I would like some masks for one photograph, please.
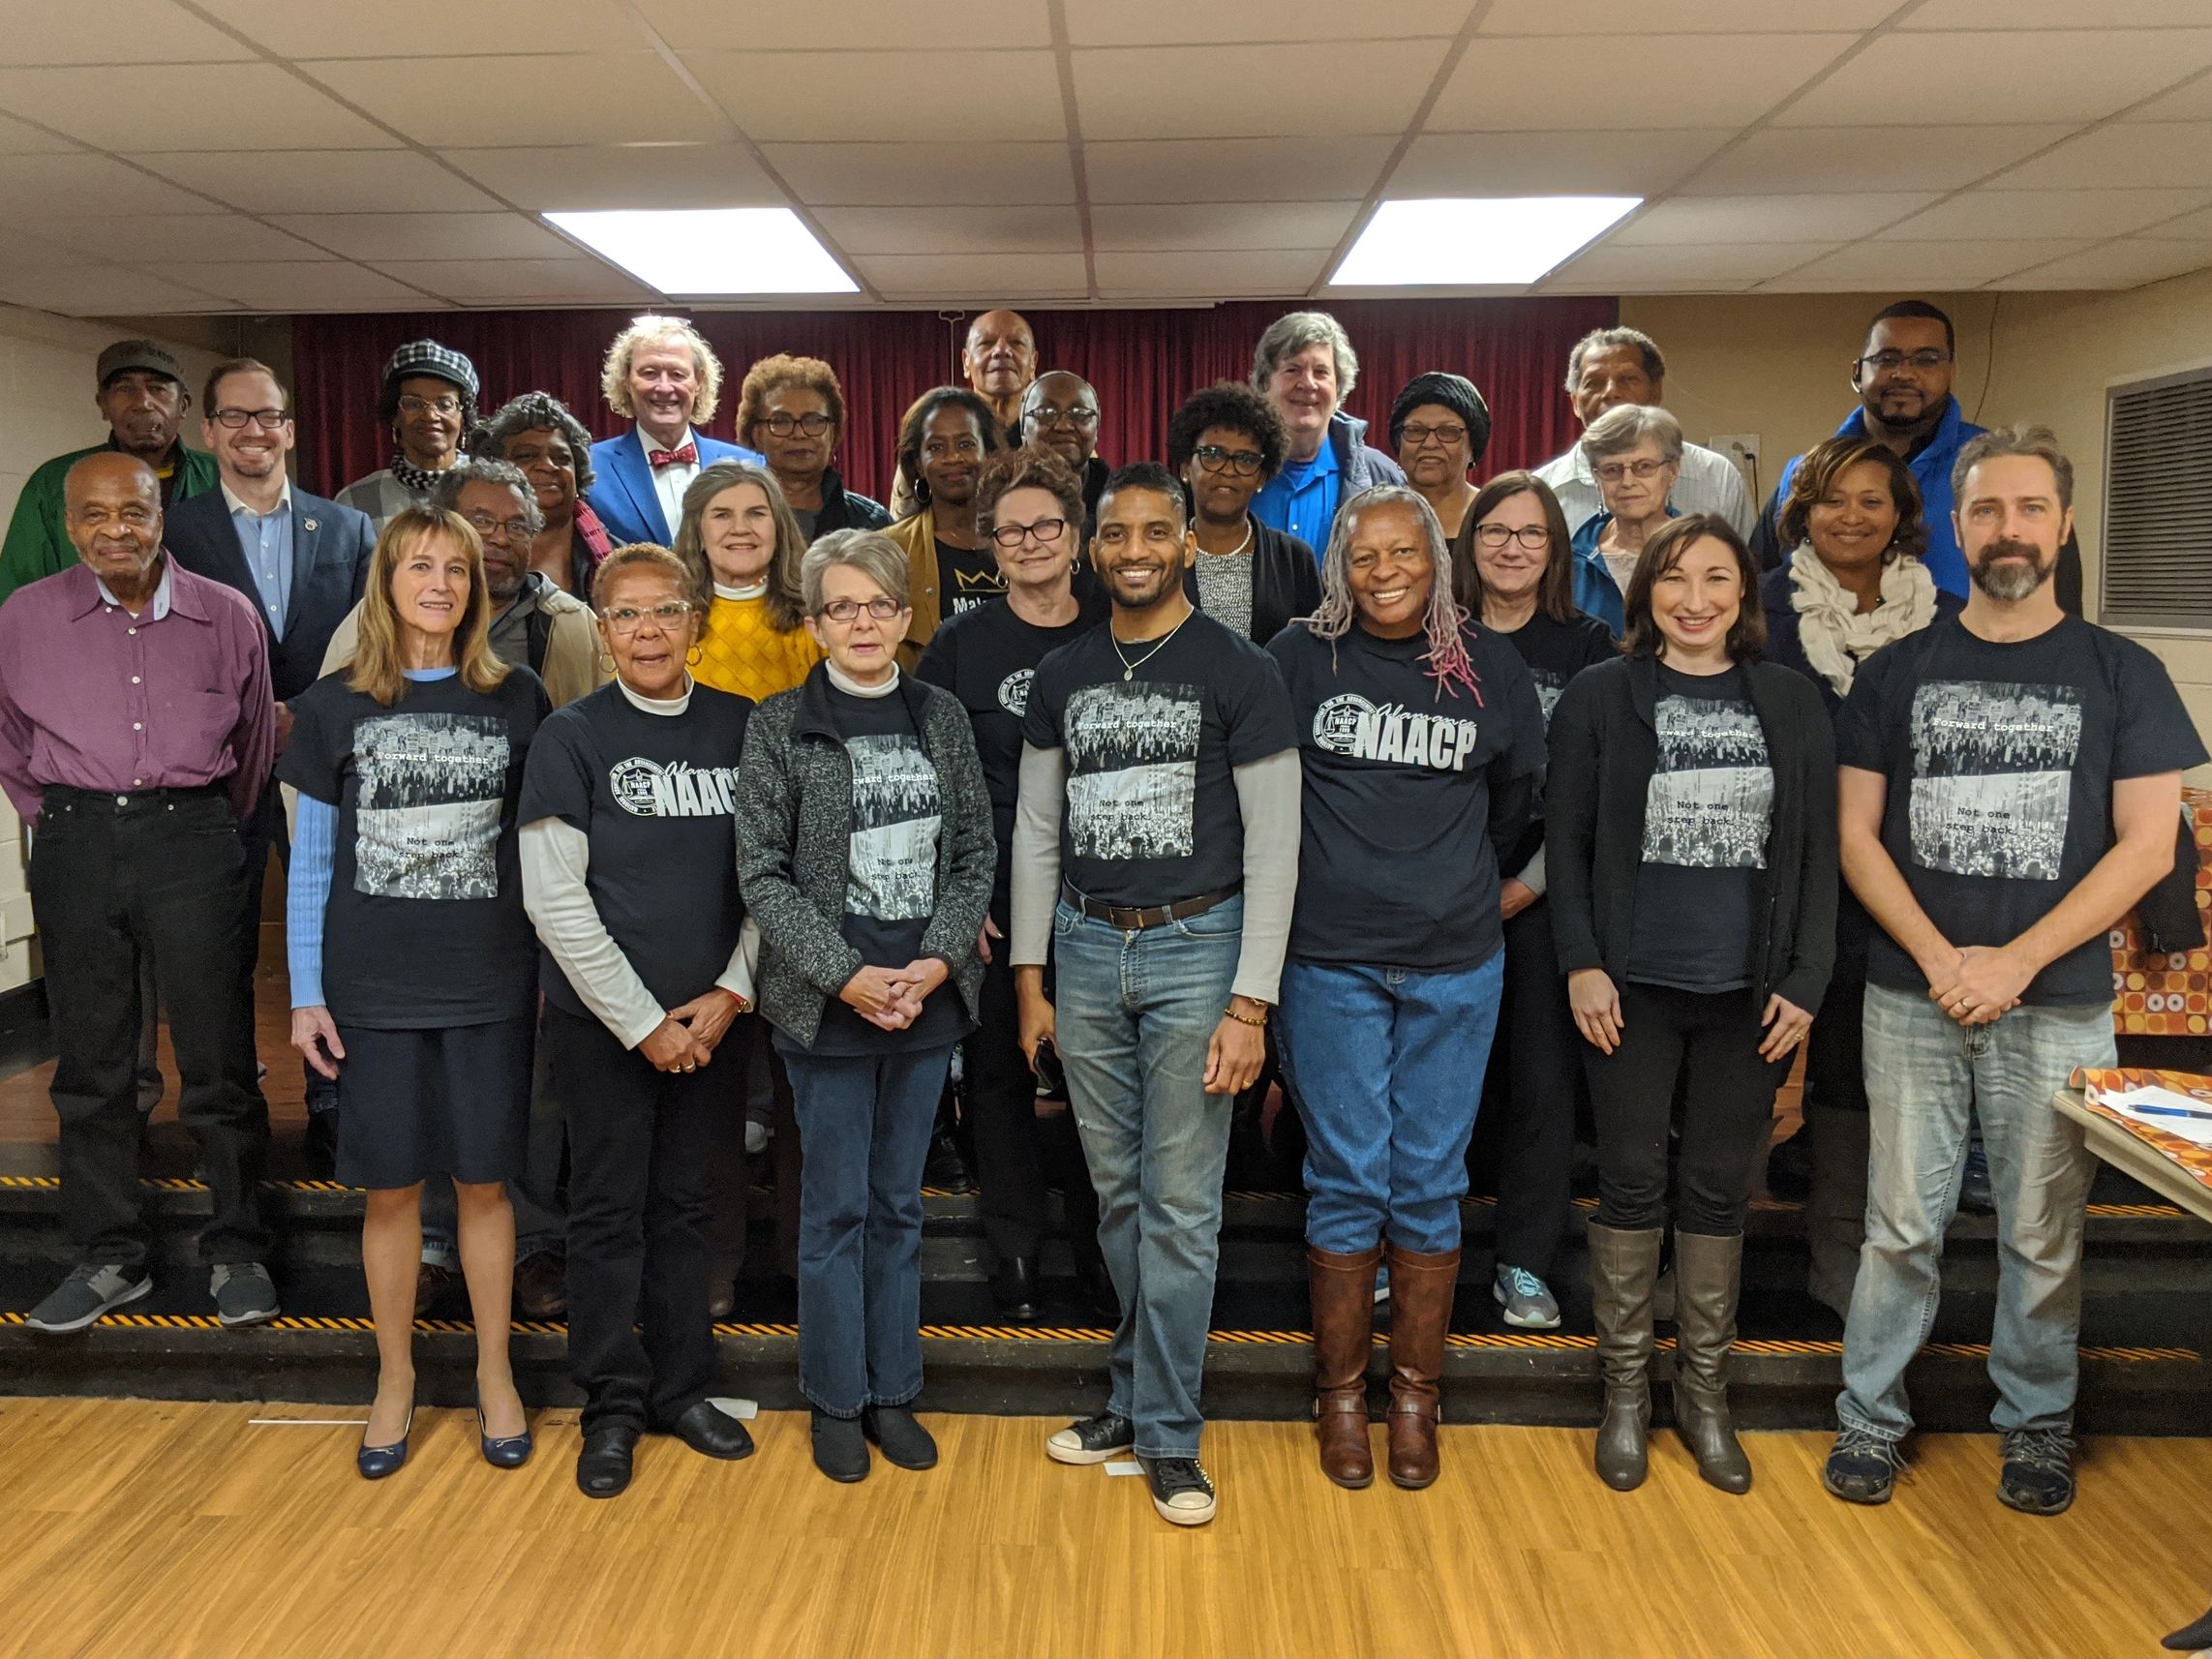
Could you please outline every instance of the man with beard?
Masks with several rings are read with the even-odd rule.
[[[1957,1205],[1970,1111],[1979,1115],[1987,1148],[1999,1241],[1999,1276],[1988,1369],[2000,1398],[1991,1422],[2004,1437],[1999,1500],[2027,1514],[2055,1515],[2072,1503],[2082,1230],[2093,1158],[2050,1101],[2076,1068],[2115,1065],[2107,931],[2171,865],[2182,771],[2207,756],[2164,667],[2147,649],[2062,612],[2052,588],[2061,547],[2072,529],[2073,468],[2046,428],[1985,431],[1963,444],[1952,475],[1953,526],[1973,584],[1964,610],[1876,652],[1859,672],[1838,722],[1840,863],[1853,890],[1879,925],[1869,948],[1864,1022],[1871,1139],[1866,1232],[1846,1325],[1839,1433],[1823,1474],[1829,1492],[1853,1503],[1887,1501],[1911,1422],[1903,1374],[1933,1325],[1945,1231]]]
[[[153,341],[139,339],[115,342],[98,358],[96,403],[111,433],[106,444],[62,455],[40,466],[23,484],[0,554],[0,601],[27,583],[74,567],[78,561],[65,526],[64,481],[73,465],[86,456],[106,450],[132,455],[144,462],[156,476],[163,509],[216,488],[218,468],[212,456],[186,447],[179,438],[181,419],[191,404],[176,357]]]
[[[1011,939],[1021,1046],[1032,1062],[1045,1040],[1057,1046],[1100,1209],[1099,1242],[1124,1312],[1110,1349],[1106,1409],[1048,1437],[1050,1458],[1081,1465],[1135,1453],[1145,1465],[1156,1512],[1175,1525],[1199,1525],[1215,1516],[1216,1488],[1199,1462],[1201,1372],[1218,1259],[1223,1177],[1234,1097],[1259,1075],[1269,1009],[1276,1003],[1297,878],[1300,770],[1288,694],[1272,658],[1190,604],[1183,583],[1191,553],[1181,486],[1163,466],[1141,462],[1112,475],[1101,499],[1092,558],[1112,600],[1110,622],[1051,652],[1039,664],[1027,697],[1013,851]],[[1045,999],[1043,977],[1048,950],[1055,967],[1057,1005]]]

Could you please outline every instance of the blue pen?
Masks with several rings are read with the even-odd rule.
[[[2212,1111],[2167,1106],[2131,1104],[2127,1109],[2138,1115],[2169,1117],[2207,1121],[2212,1121]]]

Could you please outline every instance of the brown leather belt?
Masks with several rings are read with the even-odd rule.
[[[1140,907],[1117,906],[1091,899],[1064,882],[1063,900],[1085,915],[1125,932],[1145,930],[1203,914],[1240,893],[1242,883],[1162,906]]]

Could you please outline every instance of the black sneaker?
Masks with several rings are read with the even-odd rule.
[[[1166,1458],[1145,1461],[1155,1510],[1164,1519],[1179,1526],[1202,1525],[1214,1519],[1218,1505],[1216,1489],[1197,1458]]]
[[[914,1471],[935,1467],[939,1452],[933,1437],[906,1407],[871,1406],[864,1409],[860,1424],[865,1438],[874,1443],[894,1465]]]
[[[27,1328],[48,1334],[69,1334],[87,1328],[108,1312],[146,1296],[154,1288],[150,1274],[141,1269],[132,1270],[110,1264],[81,1264],[23,1318]]]
[[[216,1305],[220,1324],[226,1328],[238,1328],[264,1323],[277,1317],[280,1310],[276,1289],[266,1269],[259,1263],[217,1264],[211,1272],[211,1294]]]
[[[1134,1451],[1134,1422],[1109,1411],[1080,1420],[1047,1437],[1046,1452],[1051,1459],[1064,1463],[1080,1465],[1102,1463]]]
[[[1847,1426],[1840,1431],[1823,1470],[1823,1485],[1830,1493],[1848,1502],[1868,1505],[1885,1504],[1892,1496],[1895,1475],[1907,1467],[1895,1442],[1864,1429]]]
[[[2002,1465],[1997,1493],[2000,1501],[2014,1509],[2030,1515],[2054,1516],[2069,1509],[2076,1490],[2072,1462],[2074,1442],[2068,1432],[2057,1430],[2020,1430],[2007,1433],[2003,1438]]]
[[[870,1460],[860,1418],[836,1418],[816,1408],[811,1415],[811,1433],[813,1461],[820,1471],[833,1480],[848,1484],[864,1480],[869,1472]]]

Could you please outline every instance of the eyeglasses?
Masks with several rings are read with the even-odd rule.
[[[1451,447],[1465,440],[1469,435],[1467,426],[1456,424],[1430,426],[1408,424],[1401,429],[1403,445],[1417,448],[1433,440],[1442,447]]]
[[[1485,523],[1476,527],[1475,537],[1480,545],[1492,551],[1502,550],[1509,541],[1517,541],[1526,550],[1537,552],[1546,551],[1550,541],[1550,530],[1543,525],[1527,525],[1516,528],[1500,524]]]
[[[1097,425],[1101,417],[1099,409],[1082,407],[1064,408],[1052,406],[1041,406],[1025,411],[1024,418],[1041,428],[1047,428],[1063,425],[1085,428]]]
[[[1925,348],[1908,353],[1891,349],[1865,355],[1857,360],[1855,366],[1863,373],[1894,373],[1908,366],[1918,373],[1930,373],[1952,360],[1952,351],[1933,348]]]
[[[832,421],[828,415],[817,412],[797,416],[784,412],[778,412],[768,417],[764,424],[772,434],[780,437],[787,437],[797,433],[812,437],[820,437],[831,427]]]
[[[1208,471],[1230,471],[1241,476],[1255,476],[1260,468],[1264,458],[1259,452],[1252,450],[1227,450],[1218,445],[1200,444],[1192,453]]]
[[[829,601],[823,605],[819,614],[830,621],[844,624],[854,621],[864,609],[871,618],[880,621],[888,621],[899,616],[905,608],[899,601],[887,596],[879,596],[864,603],[846,599]]]
[[[615,635],[623,636],[631,635],[650,618],[661,631],[672,632],[679,628],[694,609],[688,601],[671,600],[647,608],[624,606],[605,609],[598,614]]]
[[[400,397],[398,407],[401,412],[410,415],[418,415],[428,412],[449,417],[458,414],[462,405],[457,397],[449,394],[427,400],[410,394]]]
[[[1067,528],[1067,522],[1064,518],[1048,517],[1027,525],[1008,524],[995,526],[989,533],[998,546],[1009,549],[1018,547],[1026,537],[1033,536],[1041,546],[1059,542]]]
[[[290,413],[283,409],[269,408],[253,410],[230,407],[210,410],[208,418],[226,429],[240,430],[252,422],[268,431],[280,430],[294,419]]]
[[[469,522],[481,536],[489,536],[497,532],[508,541],[521,541],[530,539],[533,533],[530,522],[521,517],[499,520],[487,513],[477,512],[468,515]]]
[[[1640,480],[1648,480],[1675,463],[1666,460],[1646,458],[1630,462],[1611,462],[1600,464],[1593,468],[1594,476],[1603,483],[1619,483],[1628,475]]]

